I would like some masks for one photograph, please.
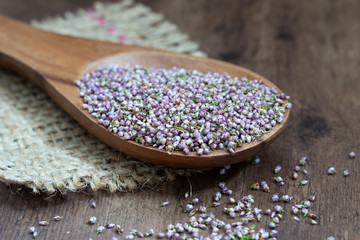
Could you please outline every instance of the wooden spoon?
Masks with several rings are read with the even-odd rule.
[[[241,77],[245,76],[249,79],[263,79],[263,83],[281,92],[273,83],[261,76],[251,71],[235,65],[216,60],[161,50],[142,47],[67,36],[40,30],[0,15],[0,65],[17,72],[32,80],[37,85],[45,91],[66,111],[86,129],[102,141],[116,149],[137,159],[148,162],[177,167],[204,168],[222,166],[246,160],[257,153],[266,145],[273,141],[287,126],[290,111],[286,110],[283,123],[278,125],[259,139],[259,140],[244,144],[232,154],[225,150],[216,150],[207,155],[198,156],[195,152],[188,155],[176,151],[169,154],[163,150],[151,147],[145,147],[138,143],[124,139],[116,134],[108,132],[106,128],[99,124],[87,111],[82,108],[83,100],[79,95],[79,90],[74,84],[74,80],[79,79],[82,75],[95,69],[100,66],[105,66],[111,64],[128,64],[132,65],[153,66],[160,68],[170,68],[174,66],[190,69],[195,69],[202,72],[226,72],[233,76]]]

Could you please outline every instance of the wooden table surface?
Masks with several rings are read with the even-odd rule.
[[[201,46],[201,50],[213,58],[231,62],[253,70],[267,77],[289,95],[294,106],[288,128],[261,156],[261,163],[255,166],[248,163],[237,164],[225,175],[219,175],[219,169],[158,186],[154,189],[146,188],[133,193],[123,193],[111,194],[104,191],[93,193],[84,192],[70,193],[64,198],[60,196],[34,195],[28,189],[16,193],[16,189],[0,184],[0,239],[33,239],[26,230],[39,221],[57,215],[63,215],[64,219],[47,227],[40,227],[38,239],[109,239],[116,234],[108,229],[101,235],[95,235],[96,226],[86,225],[89,216],[97,216],[99,224],[120,223],[127,232],[131,227],[144,231],[152,227],[156,232],[165,231],[167,224],[188,221],[188,216],[182,212],[187,201],[184,197],[191,183],[193,195],[220,218],[229,221],[222,211],[222,206],[215,208],[210,207],[219,181],[224,181],[233,191],[233,198],[238,199],[247,194],[254,194],[255,205],[263,209],[275,206],[271,201],[271,193],[288,194],[294,197],[291,204],[282,204],[286,209],[284,216],[278,227],[279,239],[324,239],[332,235],[337,239],[360,239],[360,127],[360,2],[356,0],[326,0],[308,1],[286,0],[239,1],[205,0],[155,0],[149,1],[141,0],[145,4],[151,6],[154,11],[162,13]],[[56,15],[68,10],[91,6],[92,1],[84,0],[48,1],[0,0],[0,13],[25,21]],[[301,222],[295,222],[289,212],[291,205],[306,200],[314,193],[317,197],[310,210],[319,217],[317,226],[312,226],[301,216]],[[291,172],[302,156],[308,156],[308,164],[303,169],[308,170],[308,175],[299,174],[299,179],[310,179],[309,185],[298,187],[296,181],[290,179]],[[273,193],[248,190],[251,185],[266,179]],[[274,177],[273,168],[277,165],[284,167],[280,173],[287,183],[282,187],[270,180]],[[334,176],[327,176],[327,169],[333,165],[338,173]],[[170,201],[169,205],[163,209],[158,206],[162,201]],[[355,151],[358,156],[354,159],[348,158],[349,151]],[[93,209],[88,206],[93,199],[97,202],[97,208]],[[346,168],[351,174],[346,178],[342,176]],[[269,218],[265,216],[261,226],[269,223]]]

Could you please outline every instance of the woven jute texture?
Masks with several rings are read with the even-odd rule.
[[[133,159],[109,147],[88,133],[66,113],[55,104],[48,96],[26,79],[0,68],[0,178],[3,182],[20,184],[30,188],[35,192],[45,192],[51,194],[58,191],[78,191],[90,186],[91,190],[105,189],[112,192],[119,191],[132,191],[145,186],[153,186],[162,182],[175,180],[177,176],[194,174],[196,170],[172,168],[144,163]],[[91,8],[85,10],[81,9],[74,13],[67,12],[64,16],[48,18],[41,21],[31,21],[34,26],[47,30],[72,35],[111,41],[128,43],[165,49],[199,55],[205,55],[198,50],[197,44],[189,40],[187,35],[180,32],[175,25],[165,20],[161,14],[154,13],[147,7],[129,0],[108,4],[97,3]]]

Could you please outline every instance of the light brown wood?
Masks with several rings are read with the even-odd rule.
[[[100,41],[61,35],[40,30],[0,15],[0,64],[23,75],[32,80],[45,91],[65,110],[85,128],[102,141],[126,154],[143,161],[177,167],[201,168],[221,166],[246,160],[260,151],[271,142],[286,128],[290,111],[286,110],[283,123],[275,127],[260,139],[237,148],[233,155],[225,150],[216,150],[207,155],[198,156],[195,152],[185,156],[182,152],[174,152],[169,154],[165,151],[150,147],[145,147],[133,141],[126,140],[116,134],[108,132],[106,128],[98,124],[96,120],[85,110],[81,107],[84,101],[79,97],[78,88],[72,83],[84,74],[100,66],[105,66],[109,64],[124,64],[150,66],[169,68],[176,66],[188,69],[196,69],[202,72],[226,72],[233,76],[245,76],[251,79],[262,79],[267,86],[273,87],[281,92],[279,88],[271,82],[258,74],[239,66],[207,58],[198,57],[167,51]]]

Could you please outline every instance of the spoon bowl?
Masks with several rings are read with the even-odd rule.
[[[45,91],[66,111],[86,129],[100,140],[124,153],[142,161],[176,167],[203,168],[223,166],[246,160],[259,152],[276,138],[287,127],[290,110],[286,109],[282,123],[277,125],[260,138],[236,148],[234,154],[224,150],[215,150],[206,155],[200,156],[193,152],[186,156],[183,152],[175,151],[171,153],[151,147],[146,147],[134,141],[126,140],[116,134],[111,133],[86,111],[82,108],[83,100],[79,95],[79,90],[73,82],[83,75],[100,67],[104,67],[110,64],[125,65],[139,65],[147,67],[155,66],[159,68],[170,68],[174,66],[187,69],[195,69],[201,72],[226,72],[234,77],[246,77],[251,80],[262,79],[264,84],[281,92],[279,88],[271,82],[258,74],[236,65],[212,59],[155,49],[68,36],[43,31],[0,15],[0,65],[8,68],[21,74],[30,79]]]

